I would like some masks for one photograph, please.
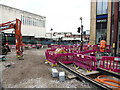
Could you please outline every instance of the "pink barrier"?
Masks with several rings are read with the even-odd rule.
[[[54,54],[55,49],[47,49],[45,53],[46,57],[46,59],[54,64],[56,64],[58,62],[56,58],[56,54]]]
[[[87,51],[82,51],[78,54],[86,54],[91,53],[95,54],[96,50],[85,50]]]
[[[95,57],[91,56],[84,55],[80,54],[75,54],[74,57],[74,64],[81,67],[82,68],[89,70],[96,70],[97,68],[97,61]]]
[[[54,54],[55,49],[48,49],[47,51],[46,49],[45,56],[46,54],[46,59],[54,64],[58,63],[58,61],[62,62],[64,64],[68,64],[73,63],[74,56],[73,53],[66,53],[58,54]]]
[[[120,57],[116,57],[108,56],[103,56],[101,60],[100,59],[100,63],[99,67],[104,68],[102,69],[110,70],[116,72],[120,72]]]
[[[81,45],[79,44],[80,45],[74,44],[76,45],[71,46],[73,45],[51,45],[51,49],[62,48],[67,52],[80,53],[81,49]],[[100,45],[83,45],[83,51],[90,50],[95,50],[99,52],[100,52]],[[111,49],[110,45],[106,45],[105,53],[106,52],[110,52],[111,50]]]
[[[106,49],[105,52],[110,52],[111,50],[111,46],[110,45],[106,45]]]
[[[95,50],[99,52],[100,52],[100,45],[93,45],[93,50]]]
[[[73,63],[74,57],[73,53],[61,53],[63,54],[58,54],[56,55],[57,61],[59,61],[63,63],[64,64],[68,64]]]

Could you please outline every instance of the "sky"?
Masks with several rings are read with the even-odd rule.
[[[51,27],[53,30],[53,32],[68,32],[77,33],[77,28],[80,27],[81,23],[80,18],[81,17],[83,18],[82,23],[84,27],[83,30],[90,30],[90,1],[92,0],[0,0],[0,4],[3,4],[9,6],[26,11],[37,14],[43,16],[47,17],[46,18],[46,31],[49,32],[50,32]]]

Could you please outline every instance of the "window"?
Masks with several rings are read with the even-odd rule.
[[[120,0],[119,1],[119,12],[120,10]]]
[[[36,23],[38,27],[39,25],[38,19],[37,18]]]
[[[102,0],[97,0],[97,15],[102,14]]]
[[[34,19],[34,24],[36,27],[36,19]]]
[[[97,15],[106,14],[108,13],[108,0],[97,0]]]
[[[23,17],[23,26],[24,24],[24,15]]]
[[[25,26],[27,24],[27,20],[25,16],[24,19],[25,17]]]
[[[29,18],[27,16],[26,20],[27,18],[27,25],[29,25]]]
[[[33,19],[33,27],[34,25],[34,17]]]
[[[113,1],[112,5],[113,3],[112,8],[112,15],[114,15],[114,0]]]
[[[21,24],[22,22],[22,14],[21,16]]]
[[[119,1],[119,21],[120,19],[120,0]]]
[[[30,24],[30,18],[28,16],[29,26]]]
[[[45,21],[43,21],[43,27],[45,27]]]

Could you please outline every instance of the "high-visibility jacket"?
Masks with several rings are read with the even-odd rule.
[[[106,41],[105,40],[101,40],[100,43],[100,48],[101,48],[105,49],[106,45]]]
[[[87,44],[90,45],[90,42]]]

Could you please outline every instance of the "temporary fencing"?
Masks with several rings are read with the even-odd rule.
[[[68,64],[73,63],[74,59],[74,57],[73,53],[61,53],[63,54],[58,54],[56,55],[57,61],[59,61],[63,63],[64,64]]]
[[[53,53],[55,52],[55,49],[48,49],[47,51],[46,49],[45,56],[46,54],[46,59],[54,64],[58,63],[59,61],[65,64],[68,64],[73,63],[74,57],[73,53],[65,53],[57,54]]]
[[[100,61],[100,66],[98,66],[104,69],[109,70],[116,72],[120,72],[120,57],[116,57],[108,56],[103,56],[101,60]]]
[[[97,61],[95,57],[81,54],[77,54],[77,52],[74,57],[74,64],[83,68],[91,71],[92,70],[96,70],[97,68]]]

